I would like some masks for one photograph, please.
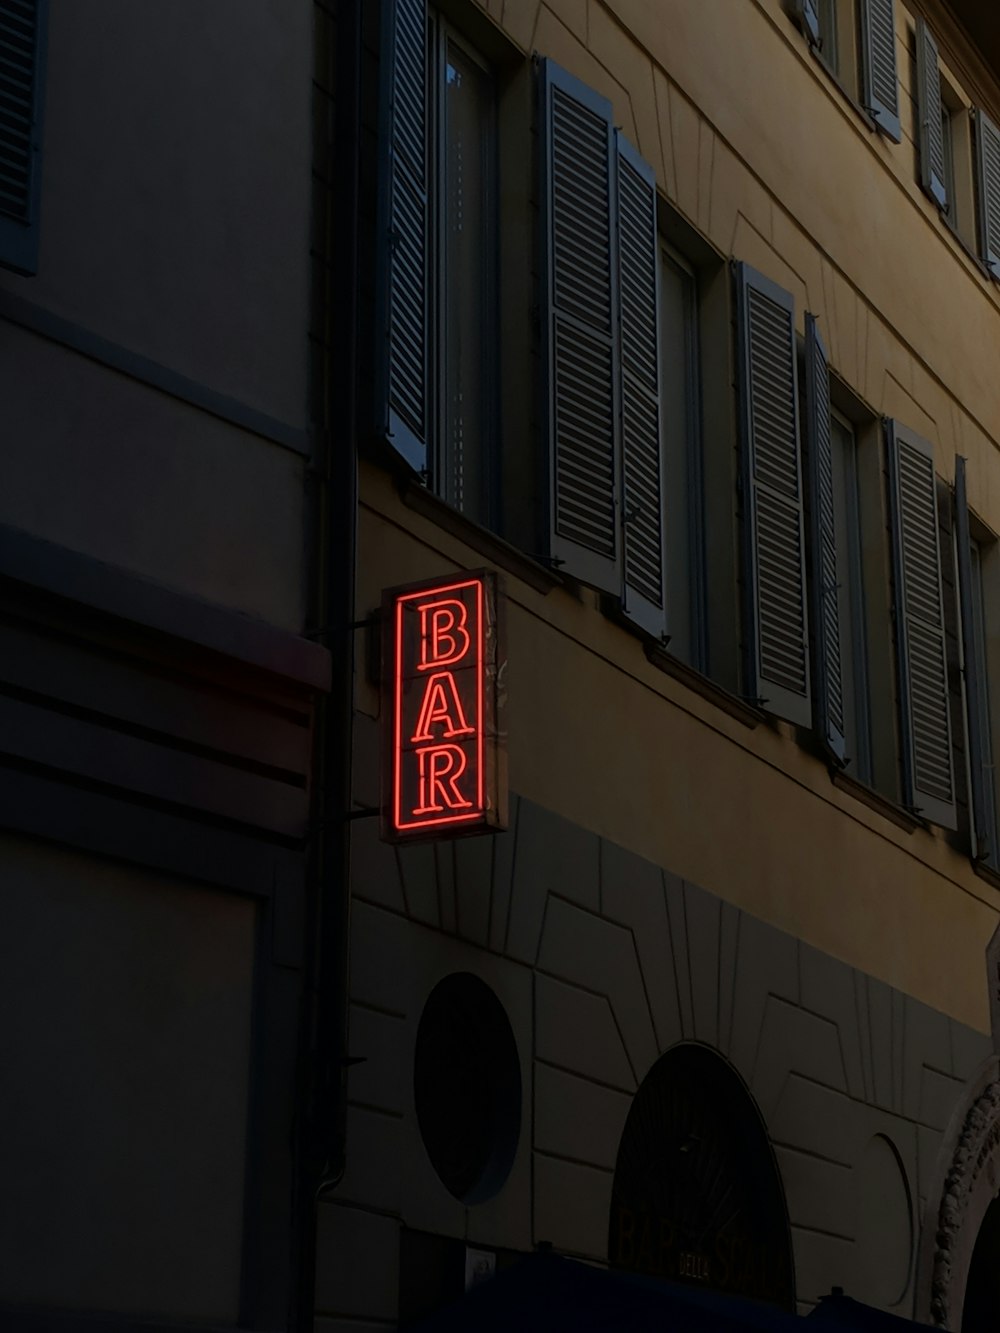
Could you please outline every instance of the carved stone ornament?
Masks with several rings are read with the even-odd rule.
[[[964,1300],[964,1289],[976,1236],[988,1203],[997,1195],[1000,1177],[1000,1079],[994,1078],[975,1099],[966,1115],[945,1180],[938,1212],[930,1294],[931,1317],[938,1327],[952,1328],[952,1300],[956,1294]],[[974,1198],[977,1206],[969,1207]]]

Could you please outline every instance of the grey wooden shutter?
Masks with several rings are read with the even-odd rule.
[[[37,270],[41,161],[41,143],[47,23],[47,0],[0,0],[0,264],[30,275]]]
[[[659,382],[658,247],[655,173],[619,131],[616,135],[618,252],[621,368],[623,589],[621,606],[625,614],[657,637],[665,635],[666,623],[663,480]]]
[[[814,720],[817,731],[838,761],[844,762],[846,751],[839,608],[840,566],[847,554],[837,552],[833,483],[832,433],[828,358],[813,315],[806,314],[806,374],[805,431],[808,447],[810,479],[812,570],[810,607],[813,622],[814,664]]]
[[[976,154],[978,178],[978,195],[982,257],[994,278],[1000,279],[1000,130],[984,112],[979,109],[976,113]]]
[[[747,691],[769,711],[803,726],[811,721],[805,576],[803,502],[798,436],[794,302],[790,294],[744,264],[736,265],[737,278],[740,385]]]
[[[897,422],[889,421],[886,428],[889,459],[893,554],[895,616],[903,757],[904,801],[929,821],[950,828],[956,827],[956,815],[936,493],[933,452],[929,443]]]
[[[617,596],[621,590],[619,505],[618,352],[617,288],[610,104],[548,59],[542,62],[542,205],[545,271],[545,351],[549,456],[550,555],[574,577]]]
[[[429,431],[428,364],[428,203],[426,119],[428,105],[425,0],[384,0],[382,11],[382,54],[380,124],[381,170],[377,227],[379,251],[378,312],[380,317],[377,386],[379,425],[389,442],[415,471],[425,472]]]
[[[811,45],[819,45],[821,37],[819,6],[819,0],[793,0],[792,11],[800,24]]]
[[[881,130],[895,142],[901,139],[895,42],[894,6],[892,0],[861,0],[860,9],[863,92],[863,102]]]
[[[960,608],[962,637],[972,810],[975,833],[973,855],[975,859],[995,858],[997,849],[989,844],[996,820],[987,806],[993,789],[986,770],[990,739],[982,734],[982,721],[987,712],[984,706],[987,682],[981,678],[978,636],[976,630],[975,591],[971,563],[971,539],[966,491],[965,458],[956,456],[955,485],[955,506]]]
[[[921,186],[943,210],[948,207],[941,95],[937,44],[926,22],[918,16],[916,24],[917,64],[917,110],[919,125],[919,160]]]

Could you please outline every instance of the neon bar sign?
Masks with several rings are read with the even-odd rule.
[[[480,571],[387,591],[383,598],[383,681],[386,688],[383,709],[387,756],[383,801],[383,836],[394,841],[455,836],[501,829],[506,825],[505,754],[499,742],[498,716],[504,666],[499,639],[497,574]]]

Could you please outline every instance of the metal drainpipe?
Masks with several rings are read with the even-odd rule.
[[[332,324],[330,389],[323,455],[317,462],[314,526],[315,591],[314,606],[318,637],[330,648],[332,663],[331,692],[318,706],[310,902],[307,947],[308,972],[298,1140],[295,1328],[312,1333],[314,1317],[316,1229],[318,1196],[339,1184],[345,1170],[349,1011],[352,766],[357,545],[358,331],[358,278],[363,0],[340,0],[337,10],[333,163],[337,195],[328,314]]]

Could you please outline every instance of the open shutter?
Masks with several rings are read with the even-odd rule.
[[[810,43],[815,46],[820,44],[821,34],[819,6],[819,0],[793,0],[792,10]]]
[[[903,755],[904,801],[929,821],[952,829],[956,826],[956,814],[938,523],[933,452],[929,443],[897,422],[889,421],[887,431],[893,535],[895,615]]]
[[[429,338],[427,297],[428,205],[426,123],[427,81],[425,0],[384,0],[382,11],[382,53],[380,125],[381,167],[378,219],[380,344],[376,363],[380,371],[377,391],[378,427],[403,458],[417,473],[426,471],[429,422],[427,351]]]
[[[897,143],[901,140],[895,43],[894,0],[861,0],[860,8],[863,86],[863,102],[881,130]]]
[[[616,132],[618,253],[620,326],[623,493],[623,580],[622,609],[626,615],[659,638],[666,632],[663,478],[659,387],[658,252],[655,173],[620,132]]]
[[[966,491],[965,458],[956,457],[955,484],[956,533],[966,708],[968,725],[969,768],[974,831],[973,858],[996,860],[997,850],[995,845],[996,821],[993,809],[993,776],[987,767],[990,750],[988,730],[984,725],[989,715],[986,699],[987,682],[981,676],[981,603],[978,588],[974,585],[971,555],[971,539]]]
[[[0,0],[0,265],[31,275],[37,271],[41,161],[41,145],[47,16],[47,0]]]
[[[976,154],[978,177],[978,195],[982,257],[994,278],[1000,279],[1000,131],[989,117],[979,109],[976,113]]]
[[[617,596],[621,591],[619,511],[619,440],[617,399],[618,327],[614,239],[611,104],[547,59],[542,64],[542,201],[545,278],[546,411],[548,416],[550,555],[572,576]]]
[[[736,265],[739,321],[741,428],[747,692],[772,713],[804,726],[811,722],[804,558],[803,502],[798,437],[794,303],[790,294],[744,264]]]
[[[917,66],[917,110],[919,125],[920,178],[922,187],[935,201],[942,210],[948,207],[946,183],[945,150],[942,122],[942,107],[937,44],[926,22],[918,16],[916,24]]]
[[[840,632],[839,589],[841,581],[836,540],[833,482],[832,434],[828,359],[813,315],[806,314],[805,381],[806,386],[805,425],[810,471],[812,577],[810,607],[813,622],[814,662],[814,718],[817,731],[837,760],[844,762],[846,751]]]

